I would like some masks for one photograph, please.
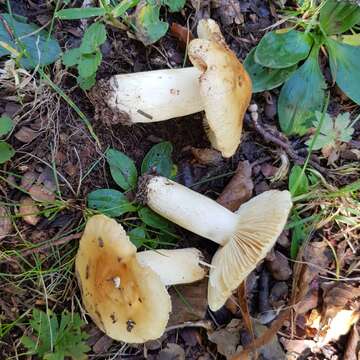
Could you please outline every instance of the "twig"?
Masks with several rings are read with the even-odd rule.
[[[166,328],[166,332],[178,329],[180,329],[188,327],[199,327],[203,328],[207,330],[212,330],[214,329],[213,324],[210,320],[198,320],[200,321],[192,322],[185,322],[181,324],[170,326]]]
[[[262,124],[256,118],[252,118],[252,123],[255,130],[263,137],[266,142],[270,142],[275,144],[283,148],[285,152],[289,155],[289,157],[297,163],[303,164],[305,162],[305,158],[299,155],[292,147],[288,140],[281,133],[274,129],[270,130],[275,134],[273,134],[269,131],[265,130]],[[317,170],[322,173],[327,175],[327,170],[316,162],[312,160],[309,160],[310,165]]]

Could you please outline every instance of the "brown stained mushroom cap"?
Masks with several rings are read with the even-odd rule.
[[[76,259],[76,272],[85,308],[98,327],[110,337],[116,340],[132,343],[139,343],[158,338],[163,334],[171,311],[171,301],[165,287],[157,274],[148,267],[141,267],[136,258],[136,247],[131,243],[122,226],[114,220],[102,215],[96,215],[88,220],[80,244]]]
[[[189,45],[189,57],[193,65],[203,72],[200,78],[200,92],[205,108],[208,137],[213,147],[221,152],[224,157],[231,157],[235,152],[239,144],[242,131],[243,118],[251,99],[252,91],[252,86],[251,79],[234,53],[227,46],[219,27],[214,20],[209,19],[200,21],[198,27],[198,34],[199,38],[191,41]]]
[[[227,243],[217,251],[212,260],[212,266],[210,270],[208,289],[208,299],[209,307],[214,311],[218,310],[226,301],[231,295],[234,290],[239,286],[256,266],[267,254],[274,245],[277,239],[283,230],[292,206],[291,196],[288,191],[269,190],[255,197],[241,206],[236,212],[239,217],[239,221],[237,231]]]

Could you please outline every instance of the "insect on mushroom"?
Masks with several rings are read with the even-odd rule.
[[[139,343],[158,338],[163,334],[171,311],[171,302],[170,297],[166,289],[166,285],[170,285],[195,282],[202,279],[205,275],[201,252],[194,248],[136,252],[136,248],[131,242],[122,226],[114,220],[102,215],[95,215],[88,220],[83,234],[81,238],[75,264],[76,272],[85,308],[98,327],[113,339],[133,343]]]
[[[221,245],[212,260],[210,271],[208,289],[208,299],[209,307],[213,310],[217,310],[223,305],[233,292],[272,248],[285,225],[292,205],[290,193],[287,191],[269,190],[255,197],[245,203],[234,213],[223,207],[215,201],[184,186],[161,176],[154,176],[144,175],[139,183],[138,198],[155,212],[184,228]]]
[[[224,157],[231,157],[235,152],[239,144],[242,131],[243,118],[250,101],[252,93],[252,87],[251,80],[241,63],[227,45],[215,20],[199,20],[197,31],[199,38],[190,42],[188,52],[190,60],[195,67],[159,70],[127,74],[115,75],[105,82],[99,82],[92,92],[92,96],[97,116],[102,119],[110,118],[110,122],[123,122],[127,124],[157,122],[191,114],[205,110],[204,124],[210,141],[213,147],[221,152]]]

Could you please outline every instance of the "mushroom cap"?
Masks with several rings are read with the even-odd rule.
[[[237,231],[229,241],[217,251],[212,260],[212,266],[210,270],[208,289],[208,301],[210,309],[215,311],[222,307],[232,293],[245,279],[256,266],[267,254],[274,245],[277,239],[283,230],[292,206],[291,196],[288,191],[269,190],[253,198],[241,206],[236,212],[239,217]]]
[[[88,220],[80,244],[76,259],[76,272],[81,291],[84,306],[96,325],[110,337],[116,340],[132,343],[142,343],[146,341],[159,338],[163,333],[169,318],[169,314],[171,310],[171,302],[170,297],[165,287],[156,273],[148,267],[141,266],[136,258],[136,248],[130,241],[123,227],[114,220],[102,215],[95,215]]]
[[[234,154],[239,144],[242,131],[243,118],[251,99],[252,91],[252,85],[251,80],[245,69],[236,56],[227,46],[219,27],[212,19],[200,21],[197,29],[199,38],[191,41],[189,45],[189,57],[193,65],[203,72],[200,77],[200,95],[204,104],[205,114],[206,112],[205,126],[210,141],[213,147],[221,152],[224,157],[229,157]]]

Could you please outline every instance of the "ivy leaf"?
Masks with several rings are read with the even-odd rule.
[[[350,113],[342,113],[341,115],[340,113],[334,121],[329,114],[324,114],[324,118],[322,126],[319,134],[314,143],[313,148],[315,150],[323,149],[325,147],[336,147],[339,142],[347,142],[351,140],[354,130],[354,129],[351,125]],[[322,112],[315,112],[316,118],[314,122],[314,126],[318,127],[322,116]],[[314,137],[313,134],[306,143],[309,147]]]
[[[315,46],[305,63],[296,70],[285,83],[281,90],[278,102],[278,113],[281,130],[288,135],[296,134],[303,135],[311,126],[315,111],[321,110],[325,99],[325,92],[326,84],[318,62],[319,46]]]
[[[181,10],[184,7],[186,0],[162,0],[162,4],[168,6],[171,13],[172,12],[177,12]]]
[[[169,26],[167,22],[161,21],[159,17],[160,15],[160,6],[148,3],[149,4],[141,3],[137,6],[135,14],[135,21],[136,35],[145,45],[149,45],[157,41],[166,34]]]
[[[156,174],[169,178],[172,174],[173,164],[171,156],[173,149],[173,145],[169,142],[161,142],[161,143],[154,145],[145,156],[142,163],[141,168],[141,173],[143,174],[147,172],[156,172]]]
[[[0,164],[2,164],[6,162],[12,158],[15,154],[15,151],[11,145],[4,141],[0,141]]]
[[[246,70],[251,78],[253,87],[253,92],[256,93],[261,92],[266,90],[270,90],[279,86],[288,79],[291,74],[296,70],[297,66],[295,65],[287,68],[279,69],[274,69],[263,66],[255,62],[254,56],[255,52],[255,49],[252,49],[247,56],[244,62],[244,66]]]
[[[75,8],[63,9],[57,12],[56,11],[55,17],[56,17],[63,20],[73,20],[89,18],[97,16],[103,16],[106,14],[106,10],[103,8],[90,7],[87,7],[83,8]]]
[[[123,190],[127,190],[135,188],[137,181],[137,170],[134,161],[127,156],[123,153],[114,149],[108,149],[106,155],[107,161],[110,167],[110,171],[112,176],[114,180]]]
[[[8,116],[5,115],[0,117],[0,137],[5,135],[9,133],[12,129],[14,125],[12,119]]]
[[[124,213],[136,211],[136,207],[130,203],[127,199],[124,194],[119,191],[111,189],[100,189],[93,191],[89,194],[87,199],[89,208],[97,210],[102,213],[111,217],[118,217],[124,214]]]
[[[22,55],[19,62],[21,66],[27,69],[34,69],[38,64],[43,66],[48,65],[54,62],[59,58],[61,51],[58,41],[51,37],[49,39],[49,34],[43,30],[39,31],[39,27],[34,24],[26,24],[26,18],[18,16],[12,16],[6,13],[0,14],[3,21],[0,21],[0,41],[14,49]],[[2,46],[0,46],[0,57],[6,55],[14,55],[9,49]],[[7,29],[7,27],[12,31],[16,39],[20,41],[15,41]],[[25,55],[23,49],[25,49],[28,55],[28,59]]]
[[[289,179],[289,190],[292,196],[297,196],[305,193],[308,192],[309,186],[309,182],[307,177],[304,172],[304,174],[302,174],[302,169],[300,166],[296,165],[294,166],[293,166],[290,172]]]
[[[279,31],[272,31],[266,34],[261,40],[256,48],[254,56],[255,62],[263,66],[278,69],[286,68],[296,64],[307,57],[310,51],[313,41],[312,37],[306,33],[294,30],[286,31],[283,30]]]
[[[345,1],[331,0],[327,0],[320,10],[320,24],[323,30],[329,35],[336,34],[340,34],[345,32],[360,22],[360,7],[355,4],[351,4]]]
[[[103,44],[106,40],[106,30],[105,25],[99,22],[96,22],[94,23],[88,27],[84,34],[80,48],[81,53],[84,54],[91,54],[96,51],[98,50],[99,46]]]
[[[346,44],[328,38],[326,42],[330,57],[330,65],[332,76],[342,91],[351,99],[358,104],[360,104],[360,89],[359,85],[360,81],[360,47]]]

